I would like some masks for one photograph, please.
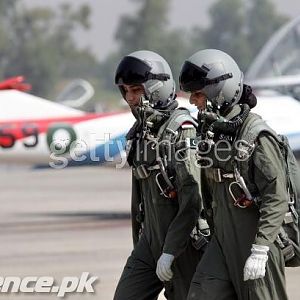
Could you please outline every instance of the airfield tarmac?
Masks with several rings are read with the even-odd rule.
[[[113,292],[127,257],[130,253],[132,247],[129,215],[130,203],[130,169],[116,169],[112,167],[81,167],[62,170],[44,169],[36,170],[0,168],[0,199],[1,203],[0,216],[0,277],[13,276],[53,276],[58,284],[64,276],[75,276],[80,277],[83,272],[89,272],[91,276],[97,276],[99,281],[94,285],[95,293],[82,294],[74,293],[70,294],[65,298],[72,300],[84,299],[111,300],[113,296]],[[287,269],[287,286],[290,300],[299,300],[300,288],[300,268]],[[0,293],[0,299],[38,300],[59,299],[55,294],[12,293],[8,294]]]

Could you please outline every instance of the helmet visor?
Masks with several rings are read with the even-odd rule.
[[[120,63],[116,71],[115,80],[115,84],[119,85],[124,84],[130,85],[137,84],[141,84],[148,80],[148,74],[150,73],[151,67],[146,63],[141,60],[134,57],[127,56],[123,58],[123,59]]]
[[[186,61],[183,66],[180,75],[179,79],[181,91],[182,90],[186,92],[191,92],[203,89],[208,83],[210,81],[206,78],[209,70],[206,66],[199,67],[196,65],[188,61]]]

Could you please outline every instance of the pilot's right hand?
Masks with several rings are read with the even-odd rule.
[[[161,281],[169,281],[172,279],[173,275],[171,268],[172,262],[173,264],[174,257],[173,255],[165,253],[163,253],[160,257],[157,263],[156,273],[158,277]]]

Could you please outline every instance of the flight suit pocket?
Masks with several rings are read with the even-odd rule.
[[[262,300],[260,299],[269,300],[280,300],[275,297],[273,290],[275,286],[273,278],[272,273],[267,271],[265,276],[266,277],[253,280],[248,280],[247,282],[247,286],[248,300]]]

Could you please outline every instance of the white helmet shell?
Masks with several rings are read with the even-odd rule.
[[[170,66],[164,58],[158,54],[154,52],[146,50],[141,50],[132,53],[124,57],[117,67],[115,78],[115,84],[122,86],[122,84],[142,84],[145,91],[145,95],[149,100],[151,105],[156,108],[163,108],[168,106],[175,98],[175,84]]]
[[[186,60],[182,68],[179,80],[180,82],[181,89],[188,92],[192,92],[198,90],[202,91],[207,97],[213,106],[220,108],[226,106],[232,106],[240,100],[243,89],[243,74],[239,67],[232,57],[222,51],[214,49],[205,49],[197,52]]]

